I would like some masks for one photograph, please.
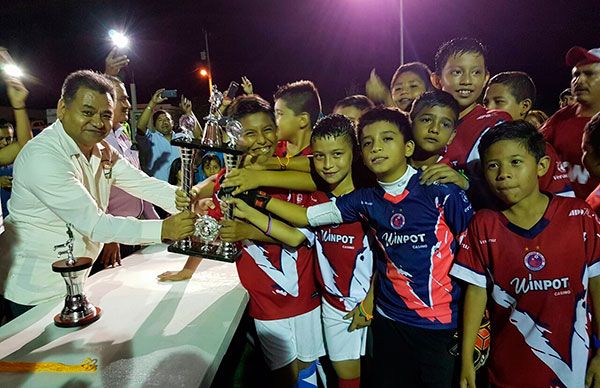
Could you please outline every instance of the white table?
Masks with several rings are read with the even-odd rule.
[[[104,270],[88,279],[85,290],[89,300],[102,308],[102,317],[96,322],[84,328],[58,328],[53,323],[53,317],[62,309],[62,301],[50,302],[37,306],[0,329],[0,357],[3,361],[52,362],[79,364],[87,357],[99,360],[96,373],[0,373],[0,387],[139,387],[146,386],[169,387],[209,387],[244,312],[248,297],[246,291],[241,287],[234,264],[203,260],[192,279],[184,282],[160,283],[155,277],[164,271],[181,269],[187,257],[168,253],[164,244],[145,248],[142,253],[135,254],[124,259],[122,267]],[[49,267],[49,276],[61,276],[52,272]]]

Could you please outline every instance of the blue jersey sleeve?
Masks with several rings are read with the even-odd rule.
[[[369,196],[369,189],[360,189],[336,198],[335,203],[341,214],[344,222],[355,222],[361,220],[361,215],[368,217],[368,213],[366,209],[366,204],[369,204],[368,198]]]
[[[444,205],[444,212],[446,221],[452,232],[456,236],[458,236],[464,232],[465,232],[473,216],[473,208],[465,192],[456,185],[448,185],[449,190]]]

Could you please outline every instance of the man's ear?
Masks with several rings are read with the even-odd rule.
[[[435,73],[432,73],[430,77],[431,82],[435,88],[440,89],[441,91],[442,87],[440,77]]]
[[[531,110],[532,106],[532,100],[528,98],[525,99],[519,103],[521,119],[524,119],[529,111]]]
[[[541,177],[545,175],[548,171],[550,166],[551,160],[549,156],[544,156],[538,161],[537,166],[537,173],[538,177]]]
[[[66,108],[65,100],[62,98],[58,101],[57,110],[57,118],[61,120],[63,119]]]

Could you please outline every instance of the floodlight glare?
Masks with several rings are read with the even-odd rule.
[[[129,39],[122,33],[111,29],[109,32],[109,36],[111,39],[114,45],[119,48],[123,48],[127,47],[129,43]]]
[[[202,77],[206,77],[208,76],[208,72],[205,68],[201,68],[203,69],[200,69],[199,73]]]
[[[24,74],[22,70],[17,65],[13,64],[7,64],[3,66],[3,71],[4,71],[6,75],[17,78],[22,77]]]

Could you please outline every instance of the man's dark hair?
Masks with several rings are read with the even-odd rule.
[[[527,73],[518,71],[511,71],[507,72],[500,72],[490,79],[488,85],[497,84],[506,85],[510,92],[517,102],[521,102],[527,99],[531,99],[532,105],[535,101],[536,95],[536,88],[534,83],[530,76]]]
[[[111,80],[110,80],[103,74],[90,70],[79,70],[68,75],[64,81],[61,91],[61,97],[64,101],[66,105],[69,105],[74,99],[77,92],[80,88],[84,88],[92,90],[102,94],[107,93],[111,96],[113,101],[115,101],[115,91]]]
[[[411,123],[413,122],[419,113],[424,109],[436,106],[446,107],[452,110],[455,115],[455,124],[458,120],[460,109],[458,103],[451,94],[444,91],[435,89],[435,90],[424,93],[413,102],[410,114]]]
[[[378,106],[364,113],[359,120],[357,128],[359,141],[362,140],[364,127],[373,123],[382,121],[390,123],[396,126],[401,134],[403,135],[405,142],[412,140],[412,135],[410,121],[408,115],[397,108]]]
[[[363,95],[351,95],[340,100],[336,102],[333,111],[335,111],[338,109],[349,107],[353,107],[361,111],[365,111],[365,110],[373,108],[375,105],[367,96]]]
[[[568,96],[572,96],[572,92],[570,88],[565,88],[559,95],[559,100],[561,100],[567,97]]]
[[[4,119],[0,119],[0,128],[3,129],[10,129],[14,130],[12,123]]]
[[[474,53],[482,55],[484,59],[484,63],[487,55],[487,51],[483,44],[475,38],[465,37],[461,37],[459,38],[455,38],[442,44],[437,51],[435,55],[435,71],[438,76],[441,76],[443,69],[447,62],[451,57],[468,53]]]
[[[235,120],[239,120],[248,115],[259,113],[265,113],[275,122],[274,114],[270,104],[258,95],[255,94],[251,95],[245,95],[236,97],[228,109],[228,114]]]
[[[493,127],[486,133],[482,137],[478,148],[479,154],[483,160],[488,149],[497,142],[504,140],[512,140],[517,142],[527,150],[530,154],[534,156],[537,162],[546,155],[546,143],[542,134],[531,124],[523,120],[516,120],[500,123]]]
[[[311,127],[315,125],[321,113],[321,100],[317,89],[313,82],[305,80],[301,80],[281,86],[277,90],[274,95],[274,100],[282,99],[286,103],[287,107],[293,111],[296,116],[304,112],[308,113]]]
[[[154,112],[152,116],[152,121],[154,129],[156,129],[156,122],[158,119],[160,115],[164,114],[170,116],[170,115],[167,111],[160,109]]]
[[[595,155],[600,155],[600,113],[595,114],[591,119],[584,128],[584,132],[586,133],[587,137],[587,143],[591,148]]]
[[[421,78],[425,84],[427,90],[433,90],[434,87],[431,81],[431,71],[427,65],[423,63],[419,62],[412,62],[399,66],[392,77],[389,88],[393,90],[394,85],[401,74],[408,72],[413,72]]]

